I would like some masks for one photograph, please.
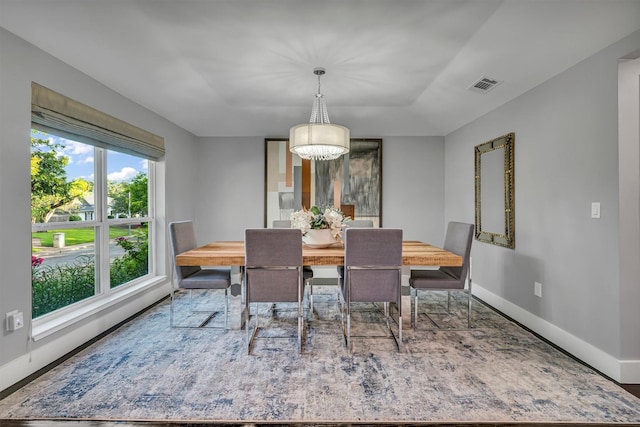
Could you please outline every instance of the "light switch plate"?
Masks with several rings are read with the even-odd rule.
[[[542,296],[542,284],[539,282],[534,282],[534,295],[541,298]]]
[[[600,202],[592,202],[591,209],[591,217],[594,218],[600,218]]]

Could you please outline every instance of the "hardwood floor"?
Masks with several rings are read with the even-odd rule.
[[[640,398],[640,384],[621,384],[622,389],[623,388],[630,393],[639,398]]]

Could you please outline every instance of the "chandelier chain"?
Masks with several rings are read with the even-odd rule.
[[[312,110],[309,123],[320,124],[330,124],[330,122],[324,98],[324,96],[321,92],[321,83],[320,79],[324,72],[316,72],[318,80],[318,90],[315,96]]]

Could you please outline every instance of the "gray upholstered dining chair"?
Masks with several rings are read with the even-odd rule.
[[[412,269],[409,281],[412,295],[413,327],[416,328],[419,308],[418,291],[447,291],[447,313],[450,314],[451,291],[460,291],[467,294],[467,328],[471,328],[472,282],[470,272],[470,256],[474,233],[474,225],[460,222],[449,222],[445,238],[444,249],[459,255],[464,259],[461,267],[441,267],[436,270],[418,270]],[[430,318],[436,326],[440,327],[434,320]],[[468,287],[464,286],[468,281]],[[428,317],[430,313],[425,313]]]
[[[374,226],[373,220],[360,219],[358,220],[352,220],[345,223],[345,228],[373,228]],[[337,268],[338,277],[341,278],[344,276],[344,265],[339,265],[335,268]]]
[[[355,302],[364,302],[383,303],[387,325],[400,351],[402,351],[401,267],[402,263],[402,229],[358,228],[346,228],[345,233],[345,278],[340,278],[341,292],[341,316],[343,333],[347,347],[352,352],[351,333],[351,304]],[[390,324],[390,316],[389,303],[395,303],[398,311],[398,335],[394,334]]]
[[[355,220],[351,220],[346,223],[346,227],[351,228],[373,228],[374,226],[373,220],[361,219],[353,219]]]
[[[313,315],[313,280],[314,274],[313,269],[309,266],[303,266],[303,277],[305,284],[305,289],[309,288],[308,299],[309,305],[310,315]],[[273,228],[291,228],[291,220],[273,220]]]
[[[274,220],[272,224],[273,228],[291,228],[291,220]]]
[[[302,237],[300,229],[246,229],[245,234],[245,326],[247,333],[247,351],[250,355],[252,342],[257,336],[259,330],[257,309],[254,316],[256,323],[255,328],[251,329],[250,324],[251,317],[250,304],[255,303],[280,303],[297,302],[297,329],[298,351],[302,353],[302,342],[304,334],[304,326],[302,314],[303,281],[302,252]]]
[[[225,318],[224,327],[227,328],[228,322],[228,290],[231,284],[230,275],[230,268],[210,268],[204,269],[199,266],[177,266],[176,261],[177,255],[197,247],[196,238],[192,221],[178,221],[169,223],[169,237],[171,250],[173,261],[173,268],[177,282],[177,289],[189,290],[189,298],[191,303],[193,290],[224,290],[225,300],[225,308],[224,312]],[[174,275],[172,270],[170,320],[170,326],[175,327],[173,323],[174,311],[175,289],[173,282]],[[207,318],[200,323],[198,327],[204,327],[219,312],[211,312]]]

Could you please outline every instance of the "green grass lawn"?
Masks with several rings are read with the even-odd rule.
[[[94,242],[94,227],[89,227],[87,228],[55,230],[50,230],[43,232],[36,232],[32,233],[32,238],[37,238],[41,240],[41,246],[46,247],[53,247],[53,239],[54,233],[65,233],[65,245],[68,246]],[[110,239],[129,235],[128,227],[124,227],[120,228],[116,227],[110,227]],[[36,251],[34,247],[34,252]]]

